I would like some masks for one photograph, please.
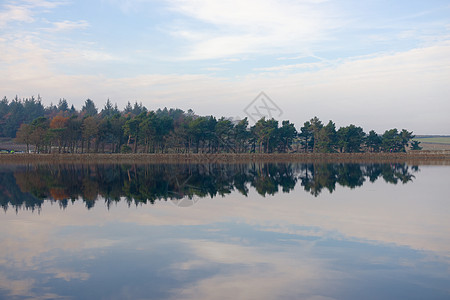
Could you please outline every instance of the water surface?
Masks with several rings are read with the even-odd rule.
[[[247,164],[243,165],[193,164],[189,165],[53,165],[2,167],[0,173],[0,203],[4,210],[0,222],[0,298],[19,299],[33,298],[106,299],[435,299],[450,299],[450,166],[414,166],[403,164]]]

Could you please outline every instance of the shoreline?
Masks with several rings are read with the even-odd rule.
[[[23,153],[5,154],[0,154],[0,164],[6,165],[13,164],[46,164],[50,163],[89,164],[147,164],[170,163],[238,163],[261,162],[340,162],[371,163],[382,162],[386,163],[393,162],[405,162],[419,164],[437,164],[450,165],[450,151],[442,150],[438,151],[418,151],[403,153],[272,153],[268,154],[260,153],[241,153],[237,154],[233,153],[205,154],[144,154],[140,153],[134,154],[106,154],[96,153],[74,154],[27,154]]]

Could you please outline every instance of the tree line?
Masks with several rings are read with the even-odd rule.
[[[203,153],[266,153],[307,152],[330,153],[335,152],[344,153],[367,152],[405,152],[409,146],[411,150],[421,150],[419,142],[413,140],[413,133],[405,129],[399,130],[395,128],[387,130],[381,135],[372,130],[366,134],[361,127],[352,124],[338,128],[332,120],[325,124],[317,117],[305,122],[298,130],[293,123],[287,120],[280,122],[274,119],[261,118],[251,127],[247,118],[236,120],[224,117],[200,116],[190,110],[186,112],[180,109],[159,109],[150,111],[140,103],[129,104],[121,111],[108,99],[100,111],[91,99],[87,99],[79,112],[64,99],[60,99],[58,104],[44,107],[40,98],[14,99],[10,101],[5,97],[0,102],[0,137],[14,137],[16,142],[26,144],[27,152],[32,151],[39,153]]]
[[[361,187],[366,181],[374,182],[382,178],[385,182],[393,184],[408,183],[414,179],[414,173],[419,171],[418,166],[409,166],[404,163],[378,164],[314,164],[251,163],[247,164],[161,164],[139,165],[44,165],[13,167],[0,170],[0,205],[6,211],[9,207],[31,209],[39,209],[45,200],[56,201],[63,209],[69,204],[82,199],[89,210],[101,198],[109,206],[124,200],[130,205],[145,204],[171,200],[177,205],[182,201],[189,203],[199,198],[211,198],[228,195],[235,190],[245,196],[249,195],[251,186],[259,194],[263,196],[290,192],[297,186],[301,186],[305,191],[316,197],[326,190],[331,193],[339,186],[351,188]]]

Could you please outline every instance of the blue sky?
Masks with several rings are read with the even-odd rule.
[[[326,122],[331,118],[339,126],[354,124],[361,125],[366,131],[374,129],[380,132],[393,127],[410,129],[419,134],[450,134],[450,3],[446,1],[391,1],[261,0],[257,1],[173,0],[162,1],[144,0],[53,1],[37,0],[0,0],[0,96],[25,97],[40,94],[46,105],[64,97],[79,109],[86,98],[91,98],[101,108],[108,98],[123,108],[128,100],[141,102],[150,109],[165,107],[192,108],[196,113],[239,118],[245,117],[245,108],[262,90],[284,111],[280,119],[288,119],[299,125],[316,115]]]

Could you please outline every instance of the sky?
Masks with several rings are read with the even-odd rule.
[[[295,122],[297,129],[306,121],[317,115],[325,124],[332,119],[338,127],[353,124],[360,126],[367,132],[373,129],[380,133],[389,128],[408,129],[417,134],[450,134],[450,2],[446,1],[322,0],[227,0],[122,0],[0,0],[0,96],[25,98],[40,95],[45,106],[64,98],[79,110],[87,98],[92,99],[101,110],[108,98],[122,109],[129,102],[140,102],[151,110],[167,107],[193,110],[200,115],[224,116],[236,119],[247,117],[251,120],[264,116]]]

